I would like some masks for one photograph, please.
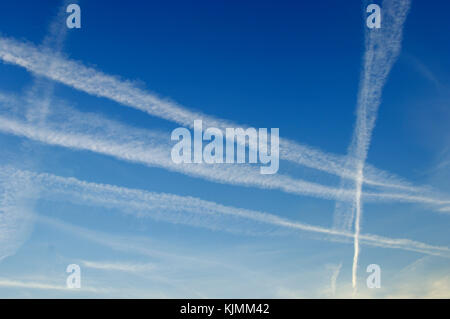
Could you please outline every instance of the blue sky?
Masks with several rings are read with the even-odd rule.
[[[354,222],[349,229],[339,228],[337,203],[345,201],[338,192],[350,183],[343,175],[355,127],[367,32],[363,2],[311,1],[198,1],[194,4],[181,1],[137,1],[121,3],[101,1],[80,1],[82,29],[66,29],[62,1],[18,1],[0,4],[0,142],[2,146],[0,232],[0,297],[192,297],[347,298],[355,295],[352,285],[353,240]],[[357,297],[450,297],[448,218],[450,195],[450,91],[449,3],[441,0],[430,4],[413,0],[403,30],[401,49],[386,77],[367,156],[365,178],[382,182],[384,186],[363,185],[361,231],[362,242],[357,275]],[[167,105],[203,114],[205,119],[218,119],[258,128],[280,128],[280,138],[304,147],[288,154],[301,157],[300,163],[281,157],[278,174],[262,177],[245,165],[234,164],[207,168],[199,177],[191,166],[180,168],[158,156],[158,150],[170,151],[172,130],[181,126],[166,109]],[[82,289],[77,290],[65,288],[68,264],[81,266]],[[367,265],[378,264],[382,269],[381,289],[366,288]],[[142,111],[144,101],[156,98],[161,111]],[[381,29],[393,35],[387,18]],[[276,218],[296,224],[288,228]],[[410,239],[406,242],[387,243],[391,240]],[[306,161],[308,150],[316,154]]]

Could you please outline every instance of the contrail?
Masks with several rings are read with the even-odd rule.
[[[27,100],[28,108],[26,116],[29,121],[43,121],[49,112],[50,105],[52,102],[52,97],[54,93],[55,82],[40,76],[34,76],[33,81],[31,86],[25,94]],[[65,10],[68,4],[79,2],[75,0],[64,0],[59,8],[58,8],[56,17],[50,25],[47,36],[44,39],[40,47],[43,52],[52,52],[58,54],[62,51],[64,42],[66,38],[68,29],[65,25]],[[46,64],[48,69],[52,70],[54,65],[52,60],[49,56],[49,59],[42,60],[41,63]]]
[[[0,173],[0,257],[0,261],[9,256],[13,255],[25,241],[32,230],[33,212],[30,202],[28,198],[32,195],[34,191],[25,177],[19,182],[8,175],[4,176]]]
[[[39,196],[46,199],[58,201],[63,200],[70,200],[78,203],[81,202],[90,205],[119,209],[127,213],[142,217],[149,217],[175,223],[179,223],[212,229],[217,229],[232,232],[236,231],[235,227],[241,224],[243,219],[261,224],[274,226],[294,231],[302,231],[326,235],[321,239],[336,241],[347,241],[353,238],[353,232],[344,231],[311,225],[286,219],[269,213],[227,206],[193,197],[162,193],[158,193],[103,184],[81,181],[77,179],[57,176],[45,173],[35,173],[28,171],[20,170],[10,167],[4,167],[2,171],[4,175],[20,180],[26,179],[39,186],[40,191]],[[377,247],[401,249],[446,257],[450,257],[450,249],[442,246],[435,246],[407,239],[393,239],[364,233],[360,237],[362,243]],[[232,220],[237,218],[239,222],[234,222],[230,228],[222,222],[214,222],[217,216]],[[246,227],[242,227],[244,232]]]
[[[83,291],[83,292],[102,293],[107,293],[111,292],[111,289],[98,288],[92,287],[86,287],[84,286],[79,289],[69,289],[65,286],[50,284],[44,282],[26,281],[28,282],[7,279],[5,278],[0,278],[0,287],[5,287],[27,289],[52,290],[65,291],[63,292],[73,293]]]
[[[107,119],[88,114],[80,115],[69,108],[60,107],[68,124],[51,124],[58,121],[47,121],[45,126],[26,122],[6,117],[0,115],[0,131],[44,143],[79,150],[85,150],[110,156],[123,160],[162,168],[194,177],[201,178],[214,182],[266,189],[274,189],[297,195],[303,195],[332,200],[352,200],[353,192],[306,181],[281,174],[271,175],[261,175],[257,167],[249,165],[191,164],[176,164],[171,160],[170,153],[171,149],[164,134],[146,130],[131,128]],[[449,205],[450,201],[442,199],[403,193],[378,193],[367,193],[367,198],[376,201],[384,200],[391,201],[419,202],[436,205],[438,210],[442,205]]]
[[[132,273],[136,273],[153,271],[156,269],[156,265],[152,263],[144,263],[146,264],[138,263],[132,263],[110,262],[100,262],[96,261],[82,260],[81,262],[84,267],[95,269],[104,270],[119,271]]]
[[[358,98],[356,126],[354,132],[352,142],[349,148],[349,158],[356,159],[356,162],[351,163],[347,166],[353,166],[356,173],[356,178],[354,182],[355,189],[350,218],[351,221],[355,213],[354,242],[354,255],[352,269],[352,285],[355,294],[357,287],[357,271],[360,246],[360,230],[362,211],[362,189],[364,178],[364,169],[372,134],[381,100],[382,89],[387,79],[389,73],[400,52],[402,37],[402,29],[408,13],[410,5],[410,0],[384,0],[382,6],[382,25],[380,29],[366,29],[366,46],[364,58],[364,66],[362,72]]]
[[[266,189],[277,189],[288,193],[300,195],[307,195],[336,201],[338,194],[342,200],[342,195],[335,188],[292,178],[288,176],[279,174],[275,175],[261,175],[257,167],[248,165],[192,164],[176,164],[171,160],[170,148],[151,139],[130,141],[123,143],[119,140],[110,138],[101,134],[90,134],[75,132],[69,132],[31,124],[6,118],[0,116],[0,131],[27,138],[47,144],[79,150],[85,150],[110,156],[126,161],[144,164],[148,166],[164,168],[170,171],[177,172],[194,177],[199,177],[214,182]],[[349,201],[351,197],[350,190],[346,195]]]
[[[2,117],[0,112],[0,131],[32,139],[41,142],[59,146],[91,151],[115,157],[122,160],[131,161],[153,166],[157,166],[183,173],[191,176],[211,178],[217,182],[230,183],[230,178],[225,180],[216,172],[212,172],[210,165],[187,164],[183,166],[172,163],[170,156],[170,146],[165,133],[156,131],[133,128],[97,115],[89,113],[81,113],[64,104],[64,101],[57,101],[59,107],[53,108],[45,125],[26,123],[15,118],[21,118],[22,108],[22,103],[20,99],[12,95],[5,94],[0,91],[0,101],[4,106],[0,108],[7,117]],[[244,166],[233,166],[215,165],[216,170],[232,173],[232,183],[239,185],[250,186],[277,189],[289,193],[311,196],[328,199],[348,201],[352,199],[351,192],[291,178],[280,174],[269,176],[259,174],[254,167]],[[442,195],[438,196],[432,195],[432,190],[428,189],[420,194],[405,193],[366,192],[364,195],[368,200],[375,201],[383,200],[388,201],[413,202],[436,206],[435,209],[439,210],[450,204],[450,200],[444,200]],[[20,114],[12,119],[11,114]],[[196,174],[198,170],[202,171],[200,175]],[[248,174],[245,180],[242,174]],[[82,140],[90,142],[85,145]]]
[[[39,76],[43,76],[89,94],[110,99],[120,104],[137,109],[152,115],[192,128],[194,119],[202,119],[205,125],[222,129],[229,127],[247,127],[227,121],[222,120],[197,112],[191,111],[171,101],[162,99],[137,87],[132,83],[87,67],[80,63],[65,58],[61,55],[40,50],[31,44],[19,42],[13,39],[0,37],[0,59],[7,63],[18,65]],[[347,167],[346,161],[355,161],[355,159],[346,159],[346,157],[331,154],[285,139],[280,139],[280,155],[282,159],[352,180],[357,178],[354,171]],[[385,187],[414,191],[421,191],[401,179],[369,166],[365,170],[364,183],[374,186]],[[51,61],[52,68],[48,68],[47,61]],[[250,145],[251,148],[257,145]]]
[[[7,287],[27,289],[53,290],[70,291],[71,291],[71,289],[67,289],[67,287],[58,285],[54,285],[46,283],[34,282],[26,282],[14,280],[0,278],[0,287]]]
[[[336,293],[336,285],[337,279],[339,275],[340,271],[342,267],[342,262],[334,267],[332,275],[330,281],[330,285],[331,293],[332,297],[335,297]]]

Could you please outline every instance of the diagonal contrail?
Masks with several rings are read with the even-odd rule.
[[[235,227],[246,220],[296,231],[302,231],[324,235],[321,239],[336,241],[347,241],[353,238],[353,233],[303,223],[286,219],[279,216],[263,212],[227,206],[193,197],[162,193],[158,193],[135,189],[126,188],[118,186],[88,182],[72,178],[62,177],[44,173],[37,173],[8,167],[0,167],[0,180],[9,177],[13,178],[17,181],[26,181],[38,185],[41,191],[38,195],[45,199],[60,201],[65,200],[109,208],[116,208],[130,214],[136,215],[140,217],[150,217],[174,223],[179,223],[233,232]],[[443,246],[435,246],[407,239],[396,239],[367,234],[363,234],[361,238],[362,243],[377,247],[401,249],[450,258],[450,249]],[[217,222],[217,217],[238,219],[239,223],[234,223],[228,226],[221,221]]]
[[[352,142],[349,148],[349,158],[354,159],[353,163],[348,163],[348,167],[353,167],[356,177],[354,181],[354,199],[349,210],[345,213],[351,212],[349,220],[354,220],[354,255],[352,269],[352,284],[355,294],[357,287],[357,271],[360,246],[360,230],[362,211],[362,188],[364,180],[364,169],[373,128],[374,128],[378,109],[381,102],[382,90],[391,69],[399,54],[401,47],[402,31],[410,6],[410,0],[384,0],[382,6],[382,25],[380,29],[366,29],[366,35],[365,52],[357,105],[357,117]],[[344,207],[349,208],[346,204]]]
[[[194,177],[201,178],[214,182],[266,189],[275,189],[297,195],[303,195],[332,200],[351,201],[353,193],[350,189],[346,191],[337,188],[293,178],[287,175],[278,174],[274,175],[261,175],[258,168],[250,165],[190,164],[176,164],[172,162],[170,155],[171,148],[163,134],[147,130],[132,128],[98,116],[79,113],[63,107],[59,106],[67,122],[47,120],[45,125],[34,124],[0,115],[0,131],[47,144],[80,150],[85,150],[114,157],[118,159],[162,168]],[[450,201],[435,197],[422,196],[406,193],[366,192],[368,199],[376,201],[392,201],[415,202],[430,204],[439,210],[442,205],[449,205]]]
[[[34,190],[31,185],[30,181],[25,178],[19,181],[7,175],[5,176],[2,175],[0,182],[0,261],[9,256],[14,254],[27,238],[31,232],[32,228],[32,223],[34,216],[29,197],[34,195]]]
[[[47,115],[48,115],[54,92],[55,82],[43,77],[34,75],[31,87],[24,94],[26,97],[28,107],[27,109],[26,116],[29,121],[35,121],[40,122],[44,121]],[[47,35],[44,39],[40,47],[43,52],[53,52],[53,54],[60,54],[62,51],[64,42],[67,36],[67,28],[65,25],[66,7],[71,3],[76,3],[78,0],[64,0],[58,9],[57,14],[52,23],[50,24]],[[53,60],[51,58],[41,61],[41,63],[46,64],[48,69],[52,70],[54,65]]]
[[[158,142],[154,143],[151,139],[145,140],[131,141],[124,143],[101,134],[89,134],[78,132],[69,132],[30,124],[0,116],[0,131],[27,138],[47,144],[79,150],[85,150],[110,156],[126,161],[144,164],[148,166],[164,168],[170,171],[181,173],[193,177],[202,178],[210,181],[227,184],[266,189],[275,189],[292,194],[305,195],[336,200],[338,195],[342,198],[342,194],[335,188],[292,178],[286,175],[259,175],[259,168],[247,164],[233,166],[216,164],[176,164],[171,160],[170,147]],[[347,193],[347,199],[350,200],[351,192]]]
[[[23,193],[32,193],[36,192],[27,185],[17,185],[15,180],[8,179],[0,183],[0,261],[7,256],[12,255],[26,238],[31,231],[33,216],[32,204],[24,199]],[[26,116],[29,121],[35,122],[39,122],[45,119],[51,102],[55,84],[55,82],[39,76],[33,76],[33,80],[31,85],[24,94],[26,97]],[[41,49],[56,52],[60,52],[68,29],[63,25],[65,10],[65,6],[70,0],[64,0],[64,5],[58,8],[58,14],[49,27],[47,36],[42,40]],[[17,102],[17,98],[1,95],[0,101],[12,104]],[[52,67],[52,59],[42,61],[50,70]]]
[[[40,50],[31,44],[20,42],[8,38],[0,37],[0,58],[5,62],[20,66],[37,75],[42,76],[95,96],[108,98],[120,104],[140,110],[147,113],[191,128],[195,119],[202,119],[206,126],[215,127],[223,129],[227,127],[246,127],[245,125],[241,125],[189,110],[173,102],[162,99],[137,87],[130,82],[108,75],[75,61],[69,60],[60,55]],[[354,171],[347,167],[346,160],[354,163],[356,159],[349,159],[345,157],[327,153],[286,139],[280,139],[280,155],[282,159],[352,180],[357,178]],[[369,185],[416,191],[419,190],[401,179],[367,165],[365,169],[364,183]],[[48,64],[44,61],[51,61],[52,68],[48,68]],[[257,145],[250,145],[251,148]]]

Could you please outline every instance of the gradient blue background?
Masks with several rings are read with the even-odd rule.
[[[188,108],[255,127],[279,127],[281,136],[337,154],[346,154],[354,126],[356,101],[364,43],[363,5],[360,1],[82,1],[82,29],[69,31],[63,50],[67,56],[104,72],[134,81],[144,89],[175,101]],[[351,278],[352,245],[318,240],[319,235],[301,234],[247,236],[131,217],[116,211],[71,204],[36,201],[36,212],[76,225],[117,236],[147,236],[143,246],[180,256],[192,256],[215,263],[199,266],[188,261],[145,257],[130,253],[113,251],[62,231],[36,224],[28,240],[17,253],[0,263],[0,277],[25,281],[30,280],[65,285],[67,264],[85,260],[157,264],[156,270],[144,276],[119,272],[84,270],[83,284],[112,289],[107,293],[74,292],[0,287],[0,296],[51,297],[157,296],[168,297],[326,297],[332,268],[339,263],[343,265],[338,281],[338,290],[348,291]],[[440,164],[450,160],[450,64],[449,1],[414,1],[405,28],[401,55],[393,68],[383,92],[383,100],[369,153],[368,163],[422,185],[431,185],[445,193],[450,191],[450,166]],[[1,134],[0,141],[4,155],[36,171],[126,187],[193,196],[227,205],[264,211],[315,225],[331,227],[335,202],[258,189],[219,184],[141,165],[127,163],[102,155],[48,146]],[[365,267],[373,262],[383,268],[382,296],[399,295],[428,281],[444,281],[444,291],[449,289],[450,265],[448,259],[410,252],[363,246],[360,275],[362,296],[372,294],[365,286]],[[366,204],[362,232],[397,238],[409,238],[437,245],[448,246],[448,215],[435,213],[420,205],[404,204]],[[60,4],[56,1],[2,1],[0,5],[0,31],[2,35],[39,44],[45,36]],[[56,84],[55,97],[68,100],[80,111],[97,113],[135,127],[170,131],[179,125],[145,115],[141,112]],[[32,76],[21,68],[0,63],[0,90],[23,94],[30,85]],[[408,274],[405,268],[418,260],[423,267]],[[280,171],[301,175],[282,161]],[[169,282],[158,280],[163,275]]]

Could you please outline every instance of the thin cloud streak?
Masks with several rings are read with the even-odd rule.
[[[155,270],[156,265],[152,264],[126,263],[110,262],[103,262],[83,260],[82,259],[81,263],[84,267],[89,268],[101,270],[112,271],[118,271],[132,273],[138,273],[147,272]]]
[[[1,279],[0,277],[0,287],[19,288],[35,289],[48,290],[62,290],[69,291],[71,290],[66,287],[62,286],[36,282],[26,282],[7,279]]]
[[[34,216],[32,206],[28,198],[34,197],[34,190],[29,181],[25,178],[17,180],[8,174],[4,174],[0,169],[0,262],[5,258],[14,254],[25,241],[31,232]]]
[[[117,186],[93,183],[81,181],[74,178],[66,178],[44,173],[38,174],[27,171],[18,170],[11,168],[3,168],[18,180],[25,179],[31,180],[40,187],[40,196],[53,200],[60,200],[66,198],[92,205],[123,210],[127,213],[142,217],[149,217],[163,220],[173,223],[179,223],[233,232],[235,225],[242,223],[235,223],[230,227],[221,222],[210,223],[218,217],[231,217],[279,227],[296,231],[303,231],[325,235],[322,239],[334,241],[341,239],[347,240],[353,238],[353,233],[293,221],[268,213],[226,206],[214,202],[202,200],[198,198],[162,193],[157,193],[134,189],[125,188]],[[446,257],[450,257],[450,249],[443,246],[435,246],[407,239],[394,239],[368,234],[364,234],[360,236],[362,243],[378,247],[402,249]],[[91,233],[90,238],[96,238]]]
[[[24,185],[17,186],[14,180],[10,180],[0,184],[1,201],[0,199],[0,247],[0,261],[4,258],[14,253],[20,245],[15,244],[23,242],[32,229],[31,220],[30,216],[33,214],[30,203],[25,203],[20,194],[24,192],[35,192]],[[43,121],[48,113],[54,90],[55,82],[49,79],[34,75],[31,87],[25,92],[26,116],[28,121]],[[63,5],[59,7],[57,16],[49,26],[48,33],[44,39],[41,46],[42,50],[57,52],[61,52],[67,33],[67,29],[64,24],[65,9],[70,0],[64,0]],[[6,96],[0,92],[0,102],[13,105],[17,102],[18,98],[13,96]],[[41,61],[46,64],[49,69],[53,67],[52,59]]]
[[[342,267],[342,263],[341,263],[335,267],[333,271],[332,275],[330,279],[330,286],[332,297],[335,297],[336,293],[337,283],[337,279],[340,273],[340,271]]]

